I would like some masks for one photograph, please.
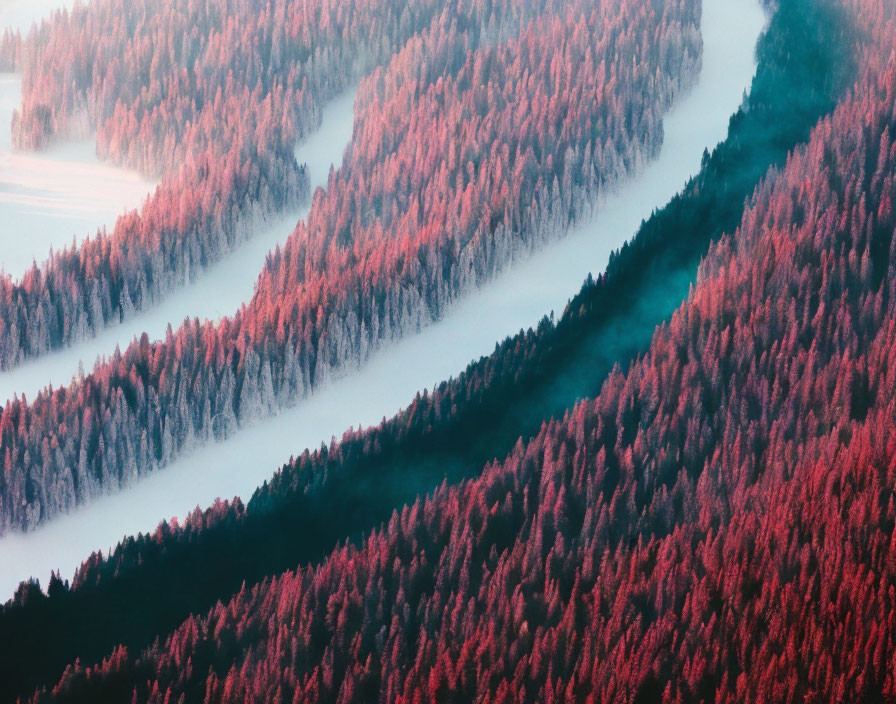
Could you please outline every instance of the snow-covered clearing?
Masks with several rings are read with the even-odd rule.
[[[46,260],[51,248],[59,250],[94,234],[103,226],[111,230],[118,216],[128,210],[139,207],[150,192],[155,189],[155,183],[133,171],[103,163],[97,158],[93,141],[62,142],[38,153],[18,152],[12,150],[10,128],[13,110],[21,104],[21,78],[12,74],[0,74],[0,268],[17,279],[36,261],[39,265]]]

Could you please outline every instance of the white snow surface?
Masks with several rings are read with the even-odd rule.
[[[277,245],[283,245],[298,223],[308,213],[308,207],[295,211],[285,212],[272,218],[248,240],[207,270],[200,272],[193,284],[175,289],[158,305],[137,313],[122,323],[107,328],[97,336],[32,360],[0,374],[0,407],[15,394],[31,399],[51,382],[56,387],[68,384],[79,371],[79,364],[89,373],[99,358],[110,356],[118,346],[122,351],[145,331],[151,340],[163,338],[169,323],[175,331],[186,318],[217,320],[236,311],[250,299],[267,256]],[[343,152],[352,135],[354,99],[357,91],[356,86],[332,100],[324,107],[322,127],[294,150],[298,161],[308,166],[312,191],[326,186],[331,165],[340,165]]]
[[[17,74],[0,74],[0,268],[17,280],[36,262],[40,265],[46,260],[51,249],[59,250],[94,234],[104,226],[111,231],[119,215],[140,206],[157,184],[133,171],[101,162],[96,155],[95,142],[89,139],[56,144],[41,152],[19,152],[12,149],[10,128],[13,110],[21,105],[21,79]]]
[[[635,234],[641,221],[667,202],[699,168],[702,153],[725,137],[730,115],[738,108],[755,72],[754,47],[766,20],[757,0],[704,0],[703,22],[704,52],[703,69],[697,87],[680,101],[665,119],[665,143],[659,157],[640,177],[624,185],[616,196],[610,196],[594,220],[514,267],[452,308],[442,321],[377,353],[359,372],[336,381],[293,408],[239,432],[226,441],[203,447],[136,483],[131,489],[97,500],[30,533],[6,535],[0,542],[0,598],[10,597],[20,581],[34,575],[45,584],[52,569],[60,569],[63,578],[70,578],[74,570],[92,551],[111,548],[124,536],[154,530],[161,518],[184,515],[197,506],[208,506],[218,497],[248,497],[275,469],[307,447],[316,447],[353,425],[371,426],[405,406],[419,389],[459,373],[471,360],[492,351],[497,340],[532,325],[551,310],[560,312],[588,274],[604,271],[610,253]]]
[[[7,28],[20,31],[23,35],[28,33],[34,24],[40,24],[42,19],[49,19],[52,12],[64,8],[70,10],[75,4],[75,0],[0,0],[0,33]],[[86,1],[82,0],[81,5],[87,5]]]

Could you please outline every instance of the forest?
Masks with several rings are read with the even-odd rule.
[[[512,2],[507,7],[449,6],[386,64],[361,80],[353,142],[343,166],[314,198],[307,220],[300,223],[284,248],[270,256],[249,304],[221,322],[189,320],[157,343],[144,336],[67,387],[45,390],[35,400],[12,399],[0,414],[3,473],[0,477],[0,531],[29,529],[98,495],[123,488],[197,444],[230,435],[241,425],[296,402],[346,369],[355,368],[380,346],[437,319],[442,309],[518,257],[562,234],[576,219],[590,216],[602,192],[638,170],[661,147],[662,114],[696,78],[701,50],[696,0],[677,0],[658,4],[574,3],[531,17]],[[15,296],[36,319],[66,322],[66,313],[44,307],[46,274],[35,269],[22,284],[34,297]],[[83,19],[77,10],[26,41],[25,95],[29,95],[28,46],[40,47],[43,34],[73,32],[79,21],[95,32],[103,23],[86,21],[98,3]],[[27,110],[13,128],[21,136],[23,120],[33,127],[23,145],[37,144],[69,123],[61,106],[59,116],[35,122]],[[74,254],[92,270],[117,261],[113,240],[98,240],[111,258],[84,259],[90,243]],[[11,346],[26,327],[12,322],[0,341]],[[165,218],[188,218],[201,210],[166,207]],[[477,38],[489,34],[502,40],[476,48]],[[65,43],[44,39],[52,55]],[[86,81],[72,64],[73,85]],[[449,141],[448,124],[464,125]],[[81,298],[60,292],[67,305]],[[572,70],[573,56],[588,70]],[[513,118],[520,113],[529,117],[521,126]],[[502,27],[520,27],[518,36]],[[149,229],[157,240],[164,230]],[[47,78],[41,92],[55,85]]]
[[[612,256],[604,273],[587,279],[562,312],[502,341],[458,375],[419,392],[398,414],[297,453],[246,501],[227,497],[86,557],[75,574],[23,582],[0,611],[0,700],[21,703],[364,702],[896,703],[896,8],[891,0],[769,0],[752,84],[719,146],[704,153],[699,172]],[[503,271],[600,215],[601,200],[640,174],[663,147],[663,122],[704,70],[703,0],[449,0],[165,0],[95,0],[55,14],[26,34],[0,34],[0,69],[22,72],[23,102],[10,127],[17,149],[31,150],[94,133],[101,157],[162,178],[158,190],[111,230],[49,257],[19,281],[0,280],[0,371],[64,346],[155,302],[246,239],[267,215],[304,199],[311,207],[284,245],[269,254],[250,301],[221,321],[187,320],[156,342],[146,334],[67,384],[0,407],[0,534],[31,530],[160,471],[173,459],[270,417],[360,366],[386,344],[438,322],[449,308]],[[353,137],[341,165],[314,194],[294,151],[338,90],[359,80]]]
[[[19,650],[27,643],[32,672],[6,672],[0,679],[12,683],[19,677],[18,693],[49,680],[77,657],[94,663],[121,641],[134,653],[193,613],[205,613],[216,601],[296,565],[321,559],[346,535],[358,540],[419,494],[435,489],[444,477],[451,483],[477,475],[486,462],[511,453],[518,437],[536,437],[544,420],[561,415],[579,399],[594,396],[615,361],[624,361],[645,350],[654,328],[676,306],[667,289],[674,281],[676,301],[688,293],[686,280],[709,242],[738,225],[746,198],[770,165],[780,165],[796,144],[805,140],[818,117],[828,112],[852,80],[855,37],[849,29],[848,15],[834,3],[803,0],[780,7],[759,47],[759,68],[746,106],[731,122],[728,139],[706,160],[699,176],[668,206],[646,222],[634,240],[615,257],[605,276],[587,283],[555,325],[546,319],[538,329],[505,341],[493,355],[471,366],[465,374],[416,399],[404,413],[375,430],[347,434],[338,444],[301,457],[283,470],[246,505],[223,503],[192,516],[183,526],[163,524],[155,534],[125,540],[108,559],[96,554],[82,566],[72,586],[54,578],[45,597],[35,584],[24,584],[0,617],[0,632],[12,634]],[[625,292],[632,301],[661,299],[669,309],[653,304],[629,350],[598,352],[619,334],[613,319],[633,320]],[[59,635],[50,646],[34,635],[52,628]],[[91,633],[72,650],[75,633]],[[137,612],[129,606],[136,602],[148,605]]]
[[[648,350],[624,370],[614,368],[595,397],[581,402],[473,479],[439,489],[404,506],[357,544],[340,544],[318,564],[304,564],[240,590],[138,652],[116,647],[96,666],[72,663],[55,684],[35,693],[31,701],[94,701],[104,696],[141,701],[362,701],[378,696],[390,701],[893,701],[894,689],[896,563],[892,560],[896,510],[892,389],[896,332],[893,199],[896,194],[896,75],[893,19],[882,2],[845,3],[855,21],[857,80],[780,169],[757,185],[736,228],[711,245],[687,299],[654,335]]]

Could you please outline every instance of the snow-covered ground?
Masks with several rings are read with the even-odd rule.
[[[61,143],[37,154],[12,151],[10,127],[13,110],[21,105],[21,78],[12,74],[0,74],[0,268],[17,279],[36,261],[39,265],[46,260],[51,248],[58,250],[95,233],[102,225],[111,230],[118,216],[128,210],[139,207],[149,193],[155,189],[155,183],[132,171],[100,162],[96,154],[93,140]]]
[[[235,312],[250,299],[268,253],[285,242],[297,223],[308,212],[306,208],[299,211],[284,213],[274,218],[248,241],[199,276],[191,285],[175,290],[160,304],[135,315],[121,324],[108,328],[97,336],[56,352],[41,357],[0,374],[0,406],[15,393],[33,399],[37,392],[51,383],[56,387],[69,383],[81,364],[86,371],[92,369],[98,357],[111,355],[117,346],[122,350],[135,338],[146,332],[152,340],[162,338],[169,323],[175,330],[186,318],[217,319]],[[312,190],[326,185],[331,164],[339,165],[345,148],[351,138],[353,123],[353,108],[356,89],[351,89],[330,102],[324,107],[322,127],[296,149],[297,160],[308,165]],[[4,258],[0,229],[0,261]],[[3,205],[0,199],[0,218],[3,212]]]
[[[51,569],[60,568],[64,577],[70,577],[75,567],[93,550],[110,548],[124,535],[153,530],[162,517],[182,516],[197,505],[207,506],[217,497],[247,496],[291,456],[340,434],[351,425],[372,425],[406,405],[417,390],[461,371],[470,360],[493,351],[496,340],[533,324],[551,310],[559,312],[589,272],[597,273],[605,268],[609,254],[634,234],[643,218],[666,203],[699,168],[703,151],[725,137],[729,116],[736,110],[755,70],[754,47],[766,20],[756,0],[703,0],[704,68],[697,87],[672,110],[665,122],[665,144],[658,159],[639,177],[608,199],[594,221],[512,269],[452,309],[442,322],[379,352],[359,373],[335,382],[297,407],[242,431],[226,441],[203,448],[139,482],[132,489],[96,501],[29,534],[6,535],[0,542],[0,598],[9,597],[20,580],[35,575],[45,584]]]

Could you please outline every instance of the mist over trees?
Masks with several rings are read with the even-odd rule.
[[[103,492],[114,491],[166,462],[188,445],[233,433],[238,425],[296,401],[335,374],[362,361],[380,345],[436,320],[444,307],[517,257],[591,214],[602,193],[633,173],[658,151],[662,137],[661,115],[695,81],[700,62],[699,5],[693,0],[657,4],[573,3],[530,16],[527,3],[446,6],[383,66],[361,82],[354,139],[342,169],[332,175],[326,192],[317,193],[308,218],[267,262],[252,302],[219,325],[190,320],[157,344],[144,337],[71,386],[9,403],[0,416],[3,474],[0,478],[0,530],[29,528]],[[27,108],[17,125],[35,144],[71,126],[72,115],[102,109],[73,97],[62,101],[52,119],[33,121]],[[16,288],[19,312],[36,306],[35,320],[66,321],[66,316],[47,302],[51,279],[36,269]],[[71,254],[92,274],[118,262],[114,237],[93,242],[107,255],[85,260],[90,244]],[[102,22],[88,23],[89,13],[111,9],[102,3],[58,20],[62,38],[83,24],[86,43]],[[87,276],[96,321],[122,303]],[[17,360],[16,339],[34,339],[27,320],[2,337],[8,356]],[[28,43],[64,53],[65,46],[46,25]],[[143,129],[129,136],[151,153],[167,143]],[[160,217],[184,219],[205,209],[160,207]],[[220,161],[209,157],[198,183],[208,184]],[[224,130],[223,144],[258,145],[264,140],[244,142]],[[118,126],[132,123],[119,108],[108,119]],[[401,20],[395,28],[396,43],[414,27]],[[78,74],[75,61],[71,84],[100,85]],[[144,219],[165,188],[165,183],[137,218]],[[135,48],[164,45],[159,39],[134,41]],[[25,98],[36,106],[46,86]],[[325,36],[334,29],[320,18]],[[156,227],[148,235],[161,246]],[[165,131],[164,109],[157,129]],[[58,301],[77,301],[67,292]],[[341,86],[345,72],[331,79]],[[195,139],[205,150],[201,129]]]

